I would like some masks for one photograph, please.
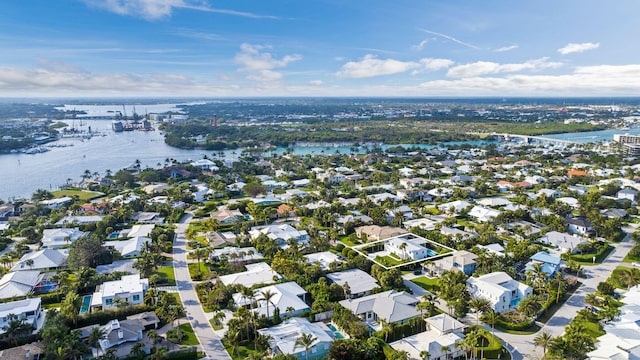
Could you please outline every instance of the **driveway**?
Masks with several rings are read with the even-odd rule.
[[[195,334],[199,341],[202,349],[206,354],[208,359],[222,360],[231,359],[221,342],[219,337],[210,325],[197,296],[194,285],[190,277],[187,264],[187,253],[185,232],[192,218],[192,214],[186,214],[176,226],[175,234],[176,234],[173,250],[173,263],[177,288],[186,312],[187,318],[190,322]]]

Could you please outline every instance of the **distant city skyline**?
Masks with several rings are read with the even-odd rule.
[[[517,96],[531,97],[640,96],[640,47],[634,44],[640,30],[635,21],[640,3],[632,0],[607,2],[586,0],[512,2],[504,1],[353,0],[349,1],[326,0],[316,1],[270,0],[221,1],[203,0],[73,0],[51,1],[24,0],[0,2],[0,97],[169,97],[376,96],[438,97]]]

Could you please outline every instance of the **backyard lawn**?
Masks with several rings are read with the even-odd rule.
[[[184,341],[183,341],[181,345],[183,345],[194,346],[199,344],[199,342],[197,338],[194,333],[193,329],[190,323],[184,323],[180,325],[179,324],[180,331],[186,336]]]
[[[421,276],[410,280],[414,283],[426,290],[432,293],[433,293],[437,292],[439,288],[438,283],[438,278],[430,278],[423,276]]]
[[[175,277],[173,266],[162,266],[157,269],[159,270],[155,273],[160,276],[163,280],[166,280],[166,285],[169,286],[176,286]]]
[[[106,195],[103,193],[77,189],[67,189],[61,190],[51,192],[55,198],[61,198],[66,196],[69,197],[73,197],[78,196],[79,200],[85,202],[89,200],[97,198]]]

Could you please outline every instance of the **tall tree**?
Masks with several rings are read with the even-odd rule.
[[[303,332],[300,337],[297,338],[294,344],[294,349],[297,347],[304,347],[305,351],[305,360],[308,360],[308,354],[310,349],[313,344],[317,339],[313,334],[307,334]]]

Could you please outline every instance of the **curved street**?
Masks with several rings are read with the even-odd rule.
[[[231,359],[220,340],[219,336],[215,334],[205,314],[197,296],[194,285],[191,279],[188,268],[187,256],[188,252],[186,248],[187,243],[185,232],[192,218],[192,214],[186,213],[176,225],[173,252],[173,264],[177,288],[186,312],[187,318],[190,322],[195,334],[199,341],[201,350],[207,355],[206,359],[223,360]]]

